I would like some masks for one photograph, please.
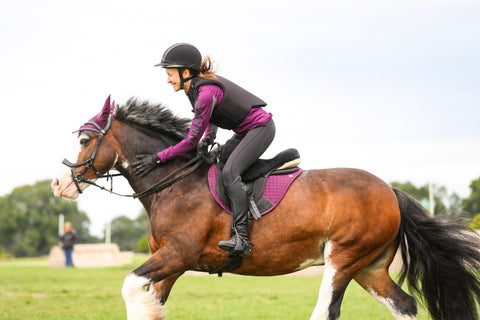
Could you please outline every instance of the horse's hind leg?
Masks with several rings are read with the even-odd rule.
[[[332,266],[325,264],[325,267],[321,286],[319,292],[317,303],[313,312],[311,316],[310,320],[335,320],[339,318],[340,314],[340,306],[343,299],[343,296],[349,281],[347,281],[345,285],[339,286],[338,284],[334,284],[335,274],[336,276],[336,270]]]
[[[386,306],[392,314],[396,320],[412,320],[416,319],[417,307],[415,300],[401,289],[390,277],[386,266],[377,267],[368,267],[354,277],[355,280],[378,301]]]
[[[395,317],[402,320],[415,319],[416,310],[416,304],[413,298],[404,293],[390,278],[387,271],[388,266],[392,260],[396,249],[396,243],[392,243],[386,248],[379,247],[368,254],[359,255],[358,250],[348,249],[329,240],[325,245],[324,253],[325,267],[322,283],[319,292],[319,297],[316,305],[310,320],[337,320],[340,316],[340,309],[344,294],[348,285],[353,278],[379,300],[387,306]]]
[[[330,257],[332,250],[332,245],[330,241],[325,244],[324,256],[325,260],[325,267],[322,281],[316,306],[311,316],[310,320],[335,320],[339,318],[340,314],[340,308],[345,291],[352,278],[345,274],[341,268],[340,269],[332,264]]]

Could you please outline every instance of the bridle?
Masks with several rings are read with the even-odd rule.
[[[93,165],[99,146],[103,138],[112,125],[113,119],[113,114],[110,114],[107,120],[105,127],[101,128],[96,122],[88,122],[84,124],[93,125],[99,132],[96,143],[90,155],[87,160],[75,163],[71,163],[68,159],[64,159],[62,163],[71,169],[71,177],[76,186],[79,193],[83,193],[80,187],[80,183],[85,183],[89,184],[116,195],[124,197],[129,197],[138,198],[147,196],[160,191],[168,187],[191,174],[202,164],[205,159],[205,154],[199,154],[195,157],[147,189],[139,193],[135,193],[130,195],[117,193],[113,191],[113,176],[121,176],[121,174],[111,174],[109,170],[106,174],[101,174]],[[111,185],[110,190],[98,184],[94,181],[90,180],[84,178],[84,173],[90,168],[92,168],[98,178],[102,178],[111,179]],[[86,166],[80,173],[75,174],[74,169],[81,166]]]
[[[75,163],[71,163],[66,157],[62,162],[62,163],[71,169],[71,175],[72,179],[81,195],[82,191],[80,187],[80,183],[87,183],[92,185],[96,185],[95,181],[89,180],[84,178],[84,175],[89,168],[92,168],[98,178],[108,178],[113,176],[108,171],[106,175],[101,174],[95,167],[93,163],[97,153],[100,144],[103,138],[112,125],[113,119],[113,115],[111,112],[108,117],[107,122],[104,128],[101,128],[97,123],[92,121],[85,123],[85,125],[91,125],[95,127],[98,131],[98,137],[95,145],[89,157],[84,161],[79,162]],[[81,166],[85,166],[81,172],[76,174],[73,169]]]

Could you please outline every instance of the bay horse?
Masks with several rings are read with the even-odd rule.
[[[399,283],[406,280],[412,293],[424,300],[432,318],[436,320],[478,319],[476,305],[480,296],[480,283],[478,279],[480,263],[479,240],[473,233],[466,231],[463,221],[432,216],[408,194],[392,187],[372,174],[358,169],[335,168],[322,170],[306,170],[293,182],[285,196],[274,210],[253,223],[249,236],[254,246],[250,256],[244,258],[241,264],[233,273],[242,275],[267,276],[287,274],[312,266],[325,265],[324,272],[316,303],[310,319],[334,320],[340,318],[340,308],[347,285],[353,279],[377,300],[387,307],[395,319],[416,319],[417,305],[413,297],[404,292],[390,277],[388,269],[399,247],[404,261]],[[152,254],[150,258],[126,277],[121,291],[126,305],[128,319],[164,319],[164,305],[176,280],[187,270],[210,272],[226,262],[228,257],[217,245],[219,241],[227,238],[230,232],[231,217],[216,203],[209,190],[207,179],[208,164],[204,162],[187,177],[161,190],[142,193],[164,177],[195,158],[194,152],[163,164],[143,179],[133,175],[131,165],[137,154],[154,153],[177,143],[186,136],[190,121],[176,116],[166,107],[131,98],[125,105],[114,109],[114,104],[107,102],[98,117],[108,121],[104,128],[95,123],[97,133],[85,130],[79,132],[77,163],[63,162],[69,166],[51,184],[55,195],[74,199],[97,178],[106,175],[112,167],[126,178],[149,215],[150,223],[149,245]]]

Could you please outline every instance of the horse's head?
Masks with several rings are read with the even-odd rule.
[[[54,195],[58,197],[65,197],[71,199],[76,199],[80,193],[90,185],[89,182],[93,181],[107,172],[114,165],[115,157],[111,152],[107,152],[106,148],[102,146],[102,152],[99,152],[101,142],[113,123],[113,114],[115,106],[114,102],[110,103],[110,97],[108,97],[101,112],[86,123],[77,131],[78,133],[76,156],[76,162],[73,163],[66,159],[62,162],[65,166],[58,176],[52,181],[52,187],[54,191]]]
[[[77,198],[79,194],[99,177],[105,177],[107,172],[113,167],[126,177],[133,189],[144,190],[149,184],[143,186],[143,182],[156,179],[154,173],[143,179],[131,175],[131,163],[136,160],[136,155],[154,153],[176,144],[187,135],[191,120],[178,117],[162,104],[152,104],[147,101],[142,101],[132,97],[127,103],[114,111],[114,103],[110,103],[110,98],[108,98],[101,112],[78,129],[77,151],[74,158],[75,164],[66,159],[62,162],[65,166],[60,174],[53,180],[52,185],[55,196],[73,199]],[[159,168],[168,168],[167,163]],[[116,120],[112,121],[114,114]]]

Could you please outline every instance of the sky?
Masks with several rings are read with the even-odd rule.
[[[303,169],[351,167],[367,170],[385,181],[411,182],[418,186],[432,183],[464,198],[470,195],[469,184],[480,176],[480,2],[475,0],[365,0],[324,0],[273,1],[267,0],[165,1],[19,0],[0,2],[0,99],[2,114],[0,129],[2,141],[0,196],[8,194],[16,187],[55,177],[63,159],[71,153],[76,137],[72,132],[99,112],[108,94],[121,106],[132,96],[167,104],[176,114],[191,118],[190,105],[183,92],[175,93],[167,83],[165,71],[152,66],[159,62],[165,49],[177,42],[191,43],[215,61],[219,73],[259,96],[268,103],[267,110],[273,114],[277,129],[276,139],[264,156],[268,158],[289,147],[296,147],[301,153]],[[120,198],[90,187],[76,200],[91,220],[91,234],[102,236],[105,224],[121,214],[135,219],[142,210],[138,200]],[[122,177],[114,181],[115,191],[131,193],[131,189]],[[221,131],[217,140],[223,143],[230,135],[230,131]]]

